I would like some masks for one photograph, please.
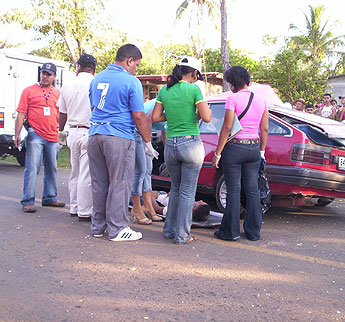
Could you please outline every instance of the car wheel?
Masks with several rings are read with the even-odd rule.
[[[334,198],[319,198],[317,204],[314,206],[323,207],[324,207],[328,205],[334,201]]]
[[[219,179],[216,186],[216,190],[215,197],[218,208],[220,212],[224,213],[224,212],[226,205],[227,189],[224,177],[224,175],[222,175]],[[242,207],[242,204],[240,207],[240,218],[243,219],[245,218],[245,208]]]
[[[221,175],[221,176],[218,181],[216,187],[215,197],[218,208],[220,212],[224,213],[224,212],[226,205],[226,201],[227,191],[224,175]]]
[[[24,167],[25,165],[25,161],[26,149],[24,146],[21,151],[17,154],[15,156],[19,164]]]

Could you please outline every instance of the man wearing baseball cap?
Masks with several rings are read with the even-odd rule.
[[[67,145],[70,150],[70,155],[71,171],[69,179],[70,211],[70,216],[78,216],[80,221],[90,221],[92,210],[92,202],[91,181],[87,151],[88,132],[90,125],[91,110],[89,98],[89,86],[94,77],[97,63],[96,58],[89,54],[82,54],[77,62],[76,77],[70,82],[63,85],[61,89],[61,94],[57,104],[59,107],[59,137],[65,145],[66,135],[64,131],[66,121],[69,126],[69,134],[67,138]]]
[[[52,63],[44,63],[40,71],[40,82],[28,87],[23,90],[17,109],[18,112],[15,125],[15,146],[18,147],[20,143],[20,132],[25,120],[25,126],[28,132],[26,140],[26,152],[23,195],[21,202],[24,212],[30,213],[36,211],[35,205],[35,196],[37,177],[40,170],[42,157],[43,157],[44,173],[42,202],[42,206],[60,207],[64,207],[65,203],[57,201],[57,160],[59,151],[58,136],[58,116],[59,112],[56,104],[60,94],[59,90],[53,87],[53,83],[56,78],[56,66]]]

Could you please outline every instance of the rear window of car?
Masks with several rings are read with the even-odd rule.
[[[271,118],[269,118],[269,135],[290,135],[290,131],[291,132],[289,128],[283,124]]]

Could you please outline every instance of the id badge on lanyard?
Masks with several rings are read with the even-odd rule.
[[[44,116],[50,116],[50,107],[49,106],[45,106],[44,109]]]
[[[48,100],[53,89],[53,87],[51,87],[48,95],[46,95],[44,89],[42,85],[40,83],[40,85],[42,89],[43,94],[46,101],[46,106],[43,107],[44,115],[45,116],[50,116],[50,107],[48,105]]]

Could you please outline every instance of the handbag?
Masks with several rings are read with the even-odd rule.
[[[232,126],[231,131],[227,140],[227,142],[228,142],[235,137],[238,133],[242,131],[243,129],[239,121],[240,121],[242,117],[246,114],[252,102],[254,95],[254,94],[255,93],[251,92],[248,103],[244,111],[237,117],[236,112],[234,115],[233,125]]]
[[[260,166],[258,174],[258,185],[260,197],[260,203],[263,215],[264,214],[265,214],[271,206],[271,192],[267,176],[266,166],[266,162],[265,160],[261,158]],[[246,208],[246,198],[244,190],[244,184],[245,183],[241,182],[241,189],[240,200],[241,204],[244,209]]]

